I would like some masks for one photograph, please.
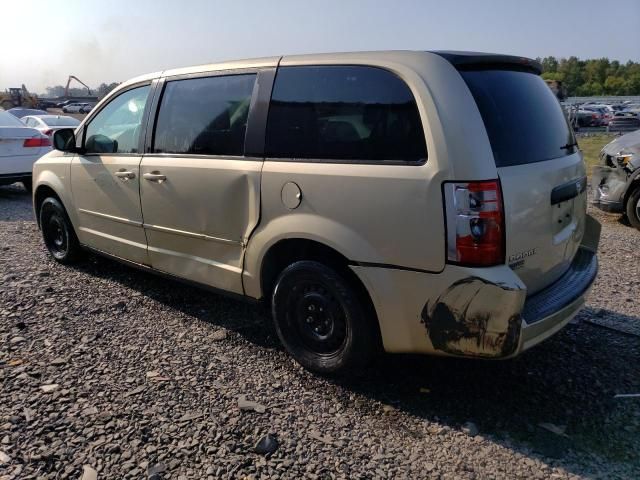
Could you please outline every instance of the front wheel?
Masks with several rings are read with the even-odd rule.
[[[63,264],[70,264],[76,262],[81,255],[82,251],[72,225],[64,208],[57,198],[49,197],[42,202],[40,209],[40,225],[44,242],[48,250],[55,260]]]
[[[278,336],[287,350],[302,366],[311,371],[322,374],[329,374],[348,371],[368,363],[376,352],[378,345],[378,338],[374,324],[367,316],[368,311],[358,291],[336,271],[318,262],[312,261],[299,261],[286,268],[278,278],[272,297],[272,312]]]
[[[630,224],[637,229],[640,230],[640,186],[635,188],[635,189],[628,198],[625,207],[626,215],[628,219]]]

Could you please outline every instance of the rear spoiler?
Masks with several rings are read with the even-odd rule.
[[[523,70],[540,75],[542,72],[542,65],[537,61],[529,58],[507,55],[476,52],[452,51],[431,51],[430,53],[436,54],[442,57],[448,61],[459,70],[494,69]]]

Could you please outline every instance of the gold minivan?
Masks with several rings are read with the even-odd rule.
[[[584,161],[557,100],[540,77],[540,64],[526,58],[481,53],[388,51],[276,57],[178,69],[143,76],[124,83],[104,98],[75,130],[60,130],[54,136],[55,150],[35,163],[33,174],[35,214],[49,252],[60,263],[74,262],[85,248],[132,265],[269,304],[280,340],[293,357],[309,370],[327,374],[360,366],[379,350],[484,358],[510,358],[557,332],[578,312],[597,273],[598,223],[586,214],[586,177]]]

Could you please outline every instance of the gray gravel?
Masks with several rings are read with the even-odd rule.
[[[640,234],[610,216],[598,215],[603,221],[601,272],[585,311],[561,333],[515,360],[500,362],[469,361],[412,356],[383,356],[375,365],[350,380],[330,381],[304,372],[281,349],[266,313],[258,306],[241,303],[143,273],[94,256],[75,269],[58,265],[46,255],[30,210],[30,198],[18,187],[0,187],[0,478],[156,478],[464,478],[640,478],[640,399],[614,399],[616,393],[640,393],[640,338],[632,332],[640,323],[638,301]]]

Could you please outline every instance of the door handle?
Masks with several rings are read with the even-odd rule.
[[[116,172],[115,171],[115,176],[119,178],[124,181],[127,181],[135,178],[135,173],[130,171],[121,170]]]
[[[152,172],[143,174],[143,178],[146,180],[159,183],[166,181],[166,176],[156,171]]]

